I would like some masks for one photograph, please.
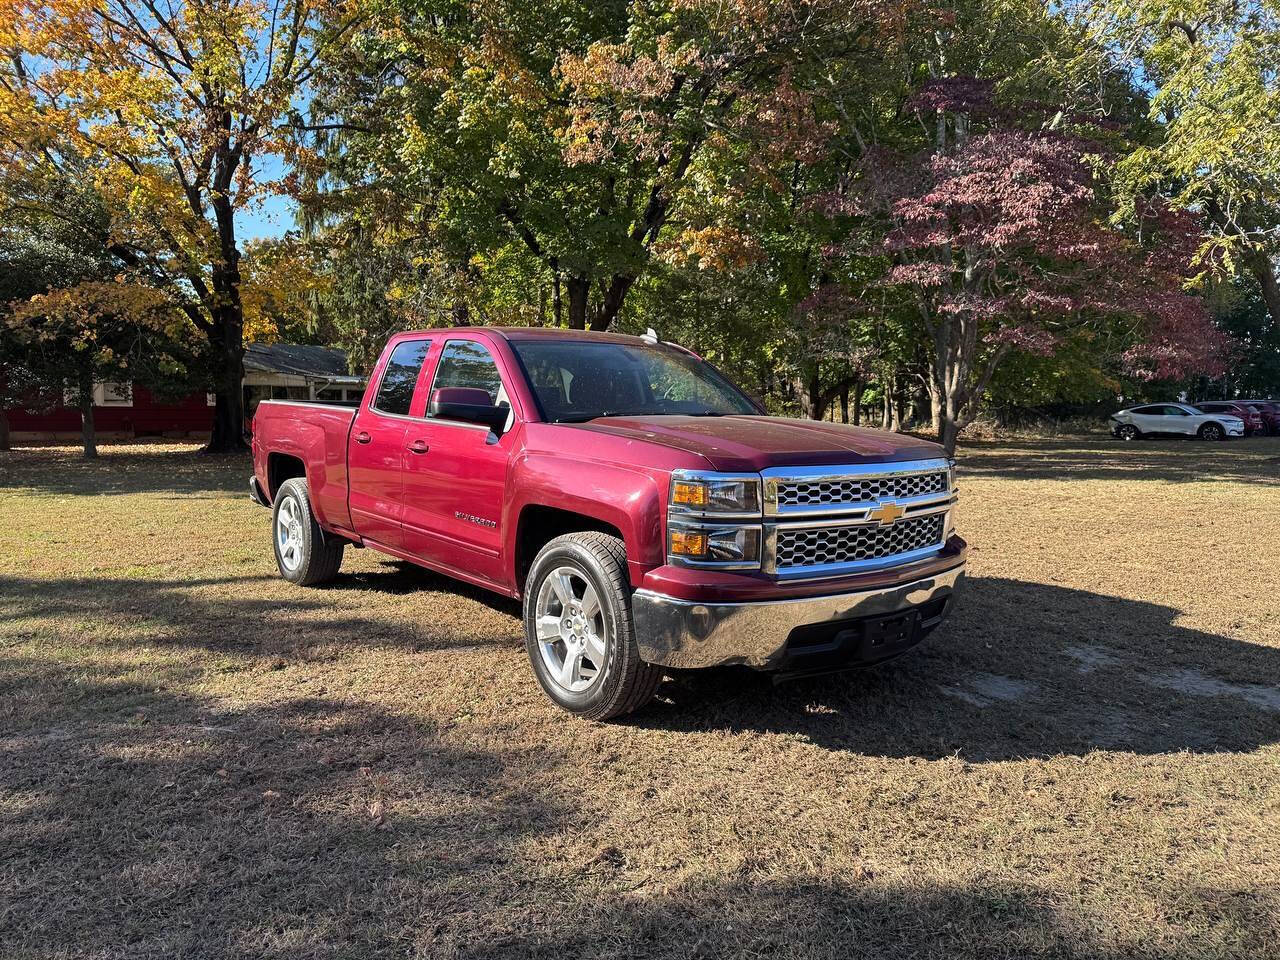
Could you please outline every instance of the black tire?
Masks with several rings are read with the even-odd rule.
[[[1201,440],[1210,441],[1218,441],[1226,439],[1226,432],[1218,423],[1205,423],[1199,428],[1198,435]]]
[[[1137,427],[1131,424],[1122,424],[1117,429],[1116,433],[1117,437],[1123,441],[1130,442],[1135,441],[1141,437],[1141,434]]]
[[[664,675],[661,667],[643,662],[638,651],[631,613],[631,594],[624,544],[619,538],[600,532],[583,532],[560,536],[545,545],[534,560],[526,581],[523,605],[527,652],[536,677],[550,699],[565,710],[591,720],[608,720],[628,714],[647,704],[653,697]],[[536,630],[538,596],[549,574],[564,566],[576,571],[596,591],[607,636],[604,667],[588,688],[580,692],[571,691],[556,681],[544,659]]]
[[[279,571],[284,579],[302,586],[311,586],[331,581],[337,575],[343,558],[346,541],[333,535],[325,533],[316,521],[310,506],[305,478],[294,478],[283,483],[275,494],[272,512],[272,541]],[[287,503],[293,504],[301,537],[300,558],[293,566],[285,562],[278,533],[282,509],[288,510]]]

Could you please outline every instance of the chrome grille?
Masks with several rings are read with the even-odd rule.
[[[818,480],[779,480],[777,487],[777,502],[780,507],[814,507],[826,505],[835,506],[872,502],[884,499],[899,499],[947,491],[947,471],[898,476],[866,476]]]
[[[852,563],[891,557],[930,547],[942,545],[945,519],[945,514],[937,513],[901,520],[889,526],[875,524],[806,528],[780,526],[777,531],[776,566],[780,572],[790,568]]]

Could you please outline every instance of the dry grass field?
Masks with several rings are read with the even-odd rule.
[[[0,453],[0,956],[14,958],[335,957],[876,957],[1280,958],[1280,439],[1227,443],[1086,441],[970,447],[962,452],[962,529],[974,545],[970,581],[954,618],[914,654],[877,671],[781,685],[736,670],[674,677],[651,708],[623,723],[592,726],[551,708],[525,662],[516,605],[366,552],[350,551],[338,584],[299,590],[275,577],[266,513],[246,499],[247,462],[202,458],[185,446],[112,445],[90,466],[65,447]]]

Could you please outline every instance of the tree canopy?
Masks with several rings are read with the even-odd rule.
[[[1100,0],[1055,6],[1029,0],[960,0],[924,7],[895,0],[381,0],[364,3],[246,0],[1,0],[8,63],[0,72],[0,170],[5,204],[86,236],[125,281],[158,289],[199,335],[204,377],[219,394],[213,447],[239,443],[241,359],[245,337],[335,341],[365,368],[391,330],[478,322],[638,331],[650,325],[728,367],[774,409],[814,417],[874,413],[886,427],[921,419],[949,445],[998,390],[1022,396],[1056,389],[1121,393],[1221,377],[1239,355],[1226,314],[1204,290],[1236,272],[1277,307],[1276,15],[1273,4]],[[285,238],[246,244],[242,215],[278,192],[297,200],[298,229]]]

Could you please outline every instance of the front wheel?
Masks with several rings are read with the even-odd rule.
[[[1201,439],[1207,441],[1219,441],[1223,439],[1225,435],[1221,426],[1215,423],[1207,423],[1200,428],[1198,434]]]
[[[618,538],[599,532],[583,532],[558,537],[544,546],[535,559],[525,585],[524,614],[527,652],[537,679],[550,699],[565,710],[589,719],[606,720],[632,712],[651,700],[663,676],[662,668],[641,661],[631,618],[630,591],[624,544]]]
[[[1123,424],[1117,430],[1117,435],[1119,439],[1128,442],[1136,441],[1140,436],[1140,431],[1133,424]]]
[[[295,478],[282,483],[276,494],[273,506],[273,539],[278,569],[283,578],[295,584],[309,586],[333,580],[340,568],[346,541],[324,532],[315,519],[311,509],[305,479]]]

